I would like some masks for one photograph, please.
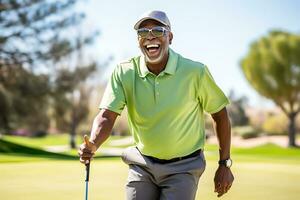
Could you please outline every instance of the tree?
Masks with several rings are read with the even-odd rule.
[[[241,68],[246,78],[253,87],[262,95],[274,101],[274,103],[280,107],[289,119],[289,146],[296,146],[295,139],[296,135],[295,120],[297,115],[300,111],[300,38],[300,34],[294,34],[282,31],[271,31],[268,35],[251,44],[249,52],[241,61]]]
[[[248,124],[249,123],[249,119],[246,114],[245,109],[245,107],[247,103],[247,98],[243,96],[241,97],[236,97],[234,92],[232,91],[230,91],[229,98],[231,103],[230,104],[228,107],[228,112],[233,126],[244,126]]]
[[[55,81],[55,88],[53,91],[53,96],[55,100],[53,103],[54,118],[56,123],[56,127],[61,130],[70,132],[70,145],[72,149],[76,148],[75,138],[78,126],[88,117],[89,111],[89,97],[91,92],[91,88],[84,82],[96,69],[96,64],[94,63],[90,65],[83,67],[78,66],[74,71],[65,70],[61,70],[58,76]]]
[[[42,130],[46,130],[49,124],[49,120],[47,116],[48,100],[50,96],[49,93],[50,93],[49,76],[41,74],[36,75],[23,68],[19,66],[12,66],[8,68],[4,67],[0,69],[0,127],[1,131],[7,133],[16,128],[25,128],[33,132]]]
[[[76,73],[84,71],[82,68],[86,67],[88,72],[94,62],[78,67],[69,63],[65,64],[77,51],[81,51],[83,47],[91,43],[99,33],[97,31],[91,32],[83,36],[78,28],[85,16],[74,9],[80,0],[2,0],[0,4],[0,112],[0,131],[9,132],[13,129],[25,126],[33,131],[40,130],[46,130],[49,123],[48,111],[55,101],[59,101],[58,93],[63,96],[87,78],[87,76],[79,76],[83,79],[78,78],[76,84],[69,87],[65,94],[59,93],[57,89],[63,87],[56,81],[60,78],[63,71],[59,69],[61,65],[65,67],[65,72]]]
[[[72,31],[84,18],[84,14],[76,12],[72,9],[79,0],[22,0],[2,0],[0,4],[0,67],[28,64],[33,67],[32,63],[38,63],[45,62],[47,60],[57,61],[73,52],[77,50],[76,38],[77,38],[76,32]],[[89,43],[93,37],[86,37],[84,42]],[[69,37],[71,33],[73,37]],[[97,34],[95,31],[93,34]]]

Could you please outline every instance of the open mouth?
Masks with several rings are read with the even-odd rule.
[[[149,53],[152,53],[150,54],[158,52],[160,48],[160,45],[158,44],[148,44],[150,45],[146,45],[145,47]]]

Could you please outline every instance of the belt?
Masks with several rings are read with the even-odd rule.
[[[188,155],[182,157],[178,157],[167,160],[163,159],[159,159],[151,156],[149,156],[143,155],[148,158],[153,162],[155,162],[161,164],[165,164],[175,162],[186,159],[195,157],[200,155],[200,154],[202,150],[200,149]]]

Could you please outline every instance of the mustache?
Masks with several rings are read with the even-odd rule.
[[[157,42],[151,42],[147,41],[143,43],[143,46],[150,45],[161,45],[161,43]]]

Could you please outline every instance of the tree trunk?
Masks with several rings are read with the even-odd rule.
[[[3,134],[8,134],[12,131],[11,130],[9,123],[8,117],[4,114],[5,115],[1,116],[2,120],[1,119],[2,122],[1,123],[3,126],[3,132],[4,130]],[[1,128],[0,131],[1,133]]]
[[[295,141],[296,135],[296,130],[295,121],[297,113],[295,112],[293,112],[289,114],[289,147],[295,147],[296,145]]]
[[[70,143],[71,149],[76,149],[76,133],[77,125],[74,119],[71,123],[70,138]]]

